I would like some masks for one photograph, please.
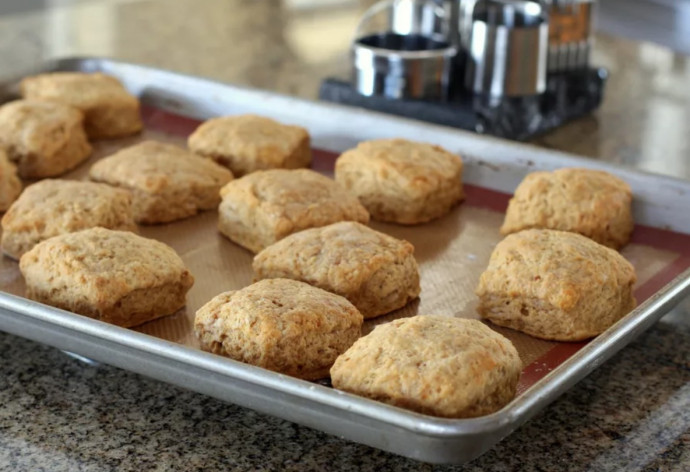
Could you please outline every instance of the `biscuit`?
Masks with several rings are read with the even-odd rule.
[[[12,205],[2,219],[2,249],[9,256],[16,259],[40,242],[55,236],[98,226],[117,230],[136,231],[137,227],[132,217],[131,196],[126,192],[106,185],[88,182],[46,179],[28,186],[18,199]]]
[[[21,257],[19,266],[26,282],[26,296],[33,300],[103,321],[125,327],[135,326],[160,317],[172,314],[184,306],[186,294],[193,284],[194,279],[174,250],[163,243],[142,237],[130,232],[116,231],[103,228],[92,228],[82,231],[61,235],[42,242]]]
[[[572,168],[566,168],[550,172],[535,172],[527,175],[517,188],[513,197],[510,201],[501,233],[508,234],[531,228],[545,228],[579,233],[616,250],[628,243],[634,226],[631,208],[632,193],[628,184],[613,175],[602,171]]]
[[[266,279],[240,290],[226,292],[217,296],[197,311],[194,326],[195,333],[200,342],[202,349],[240,361],[292,376],[310,380],[327,377],[329,369],[337,357],[345,351],[361,335],[362,315],[344,298],[301,282],[287,279]]]
[[[476,293],[479,297],[478,313],[495,324],[519,330],[537,338],[559,341],[579,341],[593,337],[601,333],[633,309],[637,305],[632,293],[636,278],[634,267],[617,252],[578,234],[553,230],[531,229],[510,235],[498,244],[492,253],[488,267],[481,277]]]
[[[490,414],[500,409],[513,399],[522,368],[518,353],[510,341],[478,321],[451,317],[426,315],[400,319],[378,326],[368,335],[359,339],[335,362],[330,372],[332,383],[335,388],[421,413],[450,418],[468,418]]]
[[[222,186],[229,182],[233,177],[230,171],[208,159],[196,155],[186,150],[173,145],[151,141],[146,141],[120,151],[94,164],[89,171],[91,179],[129,190],[132,194],[134,218],[137,222],[150,224],[170,222],[192,216],[201,211],[216,208],[220,201],[219,192]]]
[[[27,179],[37,179],[60,175],[73,168],[88,158],[92,149],[86,138],[83,126],[83,115],[79,110],[63,104],[30,100],[16,100],[0,107],[0,145],[6,149],[10,160],[16,162],[20,176]]]
[[[65,72],[55,72],[28,77],[21,81],[21,93],[24,98],[64,103],[82,111],[85,117],[84,124],[87,136],[92,139],[102,139],[122,137],[137,133],[143,128],[140,112],[139,100],[128,92],[119,80],[114,77],[99,73]]]
[[[189,148],[195,153],[211,158],[232,170],[234,175],[242,176],[258,170],[278,168],[290,169],[308,167],[311,161],[310,137],[306,129],[297,126],[285,125],[268,118],[254,115],[242,115],[216,118],[203,122],[188,139]]]
[[[369,228],[357,222],[341,222],[322,227],[305,230],[288,236],[263,250],[254,258],[253,265],[255,280],[271,278],[288,278],[302,281],[345,297],[367,318],[375,317],[403,307],[410,301],[418,297],[420,290],[419,270],[413,254],[414,248],[409,242],[397,239]]]
[[[384,139],[359,143],[357,147],[342,154],[336,161],[335,172],[336,181],[355,194],[370,213],[372,218],[380,221],[404,224],[414,224],[423,223],[440,217],[448,213],[453,206],[463,199],[462,176],[463,165],[460,157],[452,154],[438,146],[399,139]]]
[[[219,208],[219,231],[231,240],[256,253],[288,235],[308,228],[324,226],[340,221],[356,221],[367,224],[370,215],[356,198],[331,179],[307,169],[290,170],[274,169],[263,171],[258,171],[231,182],[221,189],[222,201]]]
[[[17,175],[17,170],[15,165],[10,162],[5,152],[0,148],[0,212],[6,211],[19,195],[22,189],[22,184]]]

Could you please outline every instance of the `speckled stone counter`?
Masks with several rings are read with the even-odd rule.
[[[645,334],[484,456],[465,466],[439,467],[426,465],[340,439],[107,366],[85,364],[53,349],[0,332],[0,471],[337,470],[480,470],[690,471],[690,300],[685,301]],[[44,2],[52,7],[0,16],[0,56],[3,74],[14,74],[52,57],[81,54],[102,55],[314,99],[322,77],[346,75],[348,69],[347,44],[358,18],[368,1],[353,1],[311,8],[296,0],[177,0],[84,0]],[[690,61],[663,48],[599,35],[593,61],[613,72],[602,110],[535,140],[535,144],[690,179]]]

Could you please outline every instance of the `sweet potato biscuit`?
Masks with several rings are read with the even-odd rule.
[[[510,341],[478,321],[451,317],[427,315],[401,319],[377,326],[369,335],[361,338],[336,360],[330,372],[332,383],[335,388],[425,414],[451,418],[477,417],[495,412],[511,401],[515,394],[522,367],[517,351]]]
[[[137,228],[132,215],[131,200],[129,193],[103,184],[88,182],[46,179],[28,186],[2,218],[2,249],[8,255],[16,259],[40,242],[59,235],[96,227],[136,232]]]
[[[336,161],[335,174],[336,181],[354,193],[370,213],[375,220],[405,224],[414,224],[423,223],[445,215],[457,203],[463,199],[462,176],[463,165],[460,157],[452,154],[438,146],[399,139],[384,139],[360,143],[357,147],[342,154]]]
[[[138,99],[127,91],[117,78],[100,73],[62,72],[56,72],[27,77],[21,81],[21,90],[23,97],[30,99],[58,102],[70,105],[82,111],[85,117],[84,125],[89,138],[94,139],[114,138],[127,136],[138,132],[144,127],[140,116],[140,105]]]
[[[19,266],[26,281],[26,294],[28,298],[63,309],[125,327],[131,327],[173,313],[184,306],[186,294],[193,284],[194,280],[182,261],[172,248],[160,242],[142,237],[130,232],[117,231],[101,228],[93,228],[55,237],[38,244],[33,249],[22,256]]]
[[[632,310],[637,305],[632,293],[636,278],[634,267],[617,252],[576,233],[551,230],[531,229],[510,235],[497,245],[491,256],[488,268],[482,275],[476,292],[480,300],[478,311],[482,316],[499,325],[515,329],[539,338],[560,341],[579,341],[598,335]]]
[[[203,349],[218,354],[281,373],[310,380],[326,377],[332,364],[361,335],[362,315],[344,298],[298,281],[285,279],[266,279],[240,290],[222,293],[203,306],[196,314],[194,329]]]
[[[22,189],[22,184],[17,175],[17,170],[15,165],[10,162],[5,152],[0,148],[0,212],[6,211],[19,195]]]
[[[92,149],[86,137],[83,126],[83,115],[79,110],[60,103],[43,102],[34,100],[16,100],[0,107],[0,145],[6,149],[9,159],[17,163],[19,173],[23,178],[36,179],[60,175],[75,167],[91,154]]]
[[[408,302],[418,297],[420,290],[419,270],[413,255],[414,248],[409,242],[397,239],[369,228],[357,222],[339,222],[324,227],[305,230],[291,235],[266,248],[255,257],[253,264],[255,280],[271,278],[288,278],[302,281],[345,297],[368,319],[405,306]]]
[[[309,228],[324,226],[340,221],[356,221],[367,224],[370,216],[356,198],[332,180],[311,170],[304,169],[292,170],[275,169],[264,171],[258,171],[231,182],[221,189],[222,202],[219,208],[219,231],[235,242],[252,251],[257,252],[290,234]]]
[[[129,190],[133,197],[134,218],[137,222],[150,224],[168,222],[192,216],[200,211],[216,208],[220,201],[219,190],[233,178],[230,171],[208,159],[196,155],[177,146],[153,141],[146,141],[118,152],[94,164],[90,171],[91,179]]]
[[[285,125],[266,117],[251,115],[241,115],[216,118],[204,122],[188,139],[189,148],[195,153],[209,157],[232,170],[234,175],[241,176],[259,170],[278,168],[294,169],[309,166],[311,159],[310,137],[306,129],[297,126]]]
[[[628,243],[634,226],[631,209],[632,192],[627,183],[606,172],[586,169],[566,168],[550,172],[535,172],[528,175],[517,188],[513,197],[510,201],[501,233],[508,234],[530,228],[545,228],[579,233],[616,250]]]

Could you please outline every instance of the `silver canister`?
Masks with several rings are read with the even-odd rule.
[[[430,0],[386,0],[373,5],[364,15],[356,31],[352,45],[353,85],[360,94],[367,96],[379,95],[394,99],[407,98],[433,100],[445,100],[448,96],[452,63],[458,49],[449,42],[443,8]]]
[[[535,1],[509,0],[477,0],[473,6],[469,30],[460,33],[466,35],[466,39],[463,43],[467,57],[465,83],[466,88],[477,94],[495,97],[516,97],[542,94],[546,87],[548,36],[548,18],[541,4]]]

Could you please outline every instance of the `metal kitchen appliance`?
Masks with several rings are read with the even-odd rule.
[[[594,0],[384,0],[373,5],[362,18],[352,41],[352,77],[350,81],[328,79],[323,82],[320,92],[321,99],[375,110],[513,139],[523,140],[556,127],[568,120],[591,112],[600,105],[607,74],[606,69],[589,67]]]

